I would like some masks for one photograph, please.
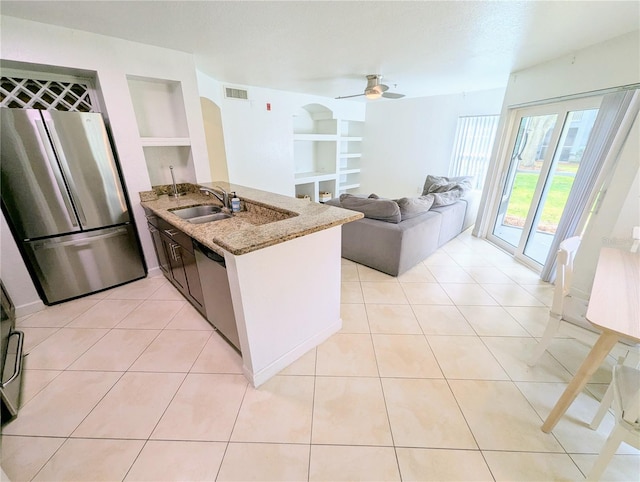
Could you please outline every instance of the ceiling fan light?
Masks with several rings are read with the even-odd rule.
[[[382,94],[383,93],[379,90],[374,88],[375,89],[368,89],[365,93],[365,97],[368,99],[373,100],[381,98]]]

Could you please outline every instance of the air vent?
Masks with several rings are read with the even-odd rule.
[[[225,97],[228,98],[239,99],[244,100],[248,100],[248,94],[247,90],[246,90],[235,88],[226,87],[225,90]]]

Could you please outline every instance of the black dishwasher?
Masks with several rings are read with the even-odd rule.
[[[236,349],[240,350],[240,345],[225,262],[224,258],[200,243],[194,240],[194,249],[197,266],[202,288],[207,319]]]

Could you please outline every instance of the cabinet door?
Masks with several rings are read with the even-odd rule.
[[[192,251],[193,247],[191,237],[157,217],[149,217],[148,227],[153,239],[160,266],[166,276],[172,283],[192,304],[199,311],[205,316],[204,299],[195,257]]]
[[[200,312],[204,314],[204,299],[200,281],[200,279],[196,264],[195,256],[185,249],[181,249],[181,254],[186,277],[189,295],[194,303],[194,305]]]
[[[169,262],[168,258],[163,241],[162,237],[158,229],[153,226],[152,224],[148,223],[148,228],[151,234],[159,264],[160,268],[166,276],[170,276],[169,271]]]
[[[180,245],[176,243],[168,237],[162,234],[164,244],[168,254],[171,278],[175,285],[185,294],[188,292],[188,288],[182,258],[182,249]]]

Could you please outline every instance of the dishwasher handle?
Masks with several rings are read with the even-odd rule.
[[[195,240],[193,240],[194,247],[212,261],[213,261],[220,265],[226,269],[226,265],[224,257],[216,253],[212,250],[201,243]]]

